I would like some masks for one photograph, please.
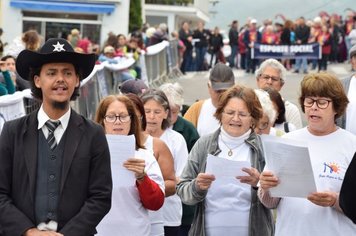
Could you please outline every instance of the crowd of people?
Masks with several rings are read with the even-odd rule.
[[[0,138],[0,235],[32,235],[71,236],[106,235],[168,236],[241,235],[247,236],[300,235],[356,235],[355,197],[356,113],[356,96],[351,92],[356,90],[356,45],[351,46],[347,53],[354,71],[344,81],[327,72],[307,73],[300,84],[299,105],[308,123],[304,127],[298,106],[282,97],[280,92],[288,81],[286,73],[290,62],[267,59],[258,64],[250,60],[246,69],[255,73],[256,90],[237,83],[232,68],[236,63],[233,57],[229,65],[220,61],[218,53],[209,73],[207,84],[208,98],[195,102],[183,113],[184,91],[178,83],[167,83],[156,89],[150,88],[139,78],[140,70],[133,67],[137,75],[127,79],[120,85],[120,93],[104,97],[96,109],[95,120],[91,120],[77,113],[70,105],[77,97],[81,81],[92,73],[96,63],[113,59],[107,55],[98,55],[78,49],[81,39],[78,30],[73,30],[67,39],[55,38],[47,40],[35,50],[26,47],[19,52],[15,62],[5,60],[1,65],[7,93],[13,93],[20,84],[8,71],[12,70],[31,91],[33,96],[42,102],[39,108],[26,116],[5,123]],[[304,198],[271,196],[270,190],[280,184],[279,174],[268,170],[261,138],[263,134],[307,143],[317,191]],[[167,35],[166,28],[162,25],[148,38],[132,34],[128,44],[123,44],[125,36],[110,34],[102,53],[118,56],[129,52],[129,48],[137,48],[131,52],[134,58],[145,48],[141,45],[155,44]],[[185,55],[196,50],[196,60],[205,58],[204,53],[217,51],[201,39],[190,47],[185,46],[182,67],[194,65]],[[244,34],[255,31],[256,37],[245,37],[271,41],[263,33],[272,35],[273,30],[268,24],[258,37],[256,21],[252,18]],[[212,35],[200,23],[195,36],[206,37],[215,42],[220,42],[218,27]],[[193,42],[188,23],[184,22],[177,36]],[[122,142],[134,137],[134,145],[120,145],[120,150],[116,150],[112,136],[121,138]],[[120,159],[120,153],[133,153],[129,158]],[[230,169],[237,162],[245,165],[240,169]],[[238,53],[239,45],[235,44],[231,51]],[[234,21],[231,26],[237,29],[238,22]],[[234,37],[241,32],[233,32]]]
[[[320,59],[292,58],[280,59],[287,70],[292,70],[296,73],[302,72],[306,74],[309,69],[309,63],[311,70],[326,71],[329,63],[344,62],[348,60],[348,52],[352,46],[356,44],[356,17],[354,12],[350,11],[343,20],[340,15],[334,14],[330,15],[325,12],[321,12],[313,19],[306,19],[302,17],[295,19],[289,19],[279,14],[280,20],[276,18],[275,23],[269,18],[260,23],[255,18],[248,18],[245,24],[239,24],[238,20],[233,20],[226,36],[217,26],[213,29],[207,29],[202,21],[194,25],[187,21],[183,22],[179,30],[170,32],[166,24],[162,23],[156,26],[151,26],[147,23],[140,29],[133,31],[129,35],[110,33],[102,46],[90,40],[87,36],[83,36],[78,29],[73,29],[68,34],[67,39],[73,47],[76,52],[85,53],[96,53],[97,63],[106,62],[110,64],[118,64],[121,58],[133,58],[136,62],[131,66],[114,73],[114,78],[120,82],[135,78],[141,79],[141,67],[139,57],[146,48],[166,40],[178,40],[179,61],[180,69],[183,74],[188,71],[202,71],[210,69],[219,62],[226,63],[232,68],[242,69],[249,73],[255,73],[262,60],[252,58],[251,51],[255,43],[274,45],[295,45],[317,43],[321,45],[322,55]],[[0,43],[0,54],[16,58],[19,53],[25,49],[36,51],[44,43],[44,39],[34,30],[28,30],[21,37],[17,37],[11,43]],[[227,46],[231,50],[224,50]],[[2,78],[1,83],[5,84]]]
[[[185,49],[181,69],[183,72],[188,71],[197,71],[206,70],[218,62],[228,62],[230,66],[242,69],[248,73],[250,72],[254,73],[260,61],[251,57],[251,50],[255,43],[273,45],[286,45],[318,43],[322,46],[322,56],[320,60],[316,59],[309,61],[312,65],[312,70],[325,71],[328,63],[339,62],[343,62],[348,59],[347,54],[348,50],[356,43],[356,18],[355,13],[351,11],[344,20],[337,14],[329,15],[325,12],[322,12],[312,20],[308,20],[303,17],[293,20],[281,16],[281,19],[274,23],[269,19],[264,20],[261,25],[256,19],[249,18],[246,24],[239,25],[237,20],[232,21],[227,37],[231,51],[230,55],[226,56],[222,50],[225,45],[224,36],[216,26],[213,30],[205,29],[203,23],[198,23],[196,29],[190,28],[189,22],[184,22],[179,32],[179,38],[184,43]],[[301,61],[288,59],[282,61],[288,70],[293,69],[297,73],[302,70],[306,73],[308,72],[306,59]]]

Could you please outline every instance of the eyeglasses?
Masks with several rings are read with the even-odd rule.
[[[130,121],[131,119],[130,115],[108,115],[104,116],[105,121],[109,123],[115,123],[118,118],[121,123],[126,123]]]
[[[267,81],[271,79],[273,81],[271,82],[276,82],[283,81],[280,77],[272,76],[264,74],[260,74],[259,77],[264,80]]]
[[[330,102],[332,102],[332,100],[324,99],[317,99],[309,98],[305,98],[304,101],[304,106],[310,108],[308,107],[312,107],[316,102],[318,108],[322,109],[326,109],[329,105]]]
[[[262,122],[264,123],[259,123],[257,126],[258,130],[260,130],[261,131],[266,129],[269,125],[269,123],[267,122]]]
[[[239,119],[241,119],[242,120],[250,117],[250,113],[241,112],[231,111],[223,111],[224,114],[231,119],[235,117],[237,115]]]

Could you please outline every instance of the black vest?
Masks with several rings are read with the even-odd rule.
[[[43,222],[47,222],[51,220],[58,221],[57,208],[58,210],[59,196],[61,175],[64,145],[65,141],[65,132],[56,148],[52,152],[44,135],[40,130],[38,137],[38,147],[37,170],[36,182],[35,203],[35,208],[36,224]]]

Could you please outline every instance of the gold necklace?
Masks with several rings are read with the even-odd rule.
[[[232,156],[233,154],[233,150],[237,148],[243,144],[245,143],[243,142],[240,144],[239,144],[236,146],[232,148],[229,147],[224,141],[222,137],[222,134],[221,136],[221,140],[224,145],[229,149],[228,154],[228,156]]]

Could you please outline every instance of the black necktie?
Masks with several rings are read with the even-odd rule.
[[[56,128],[60,125],[60,121],[52,121],[48,120],[45,124],[48,129],[49,133],[48,134],[47,141],[51,150],[54,150],[56,148],[57,144],[57,143],[54,136],[54,132]]]

